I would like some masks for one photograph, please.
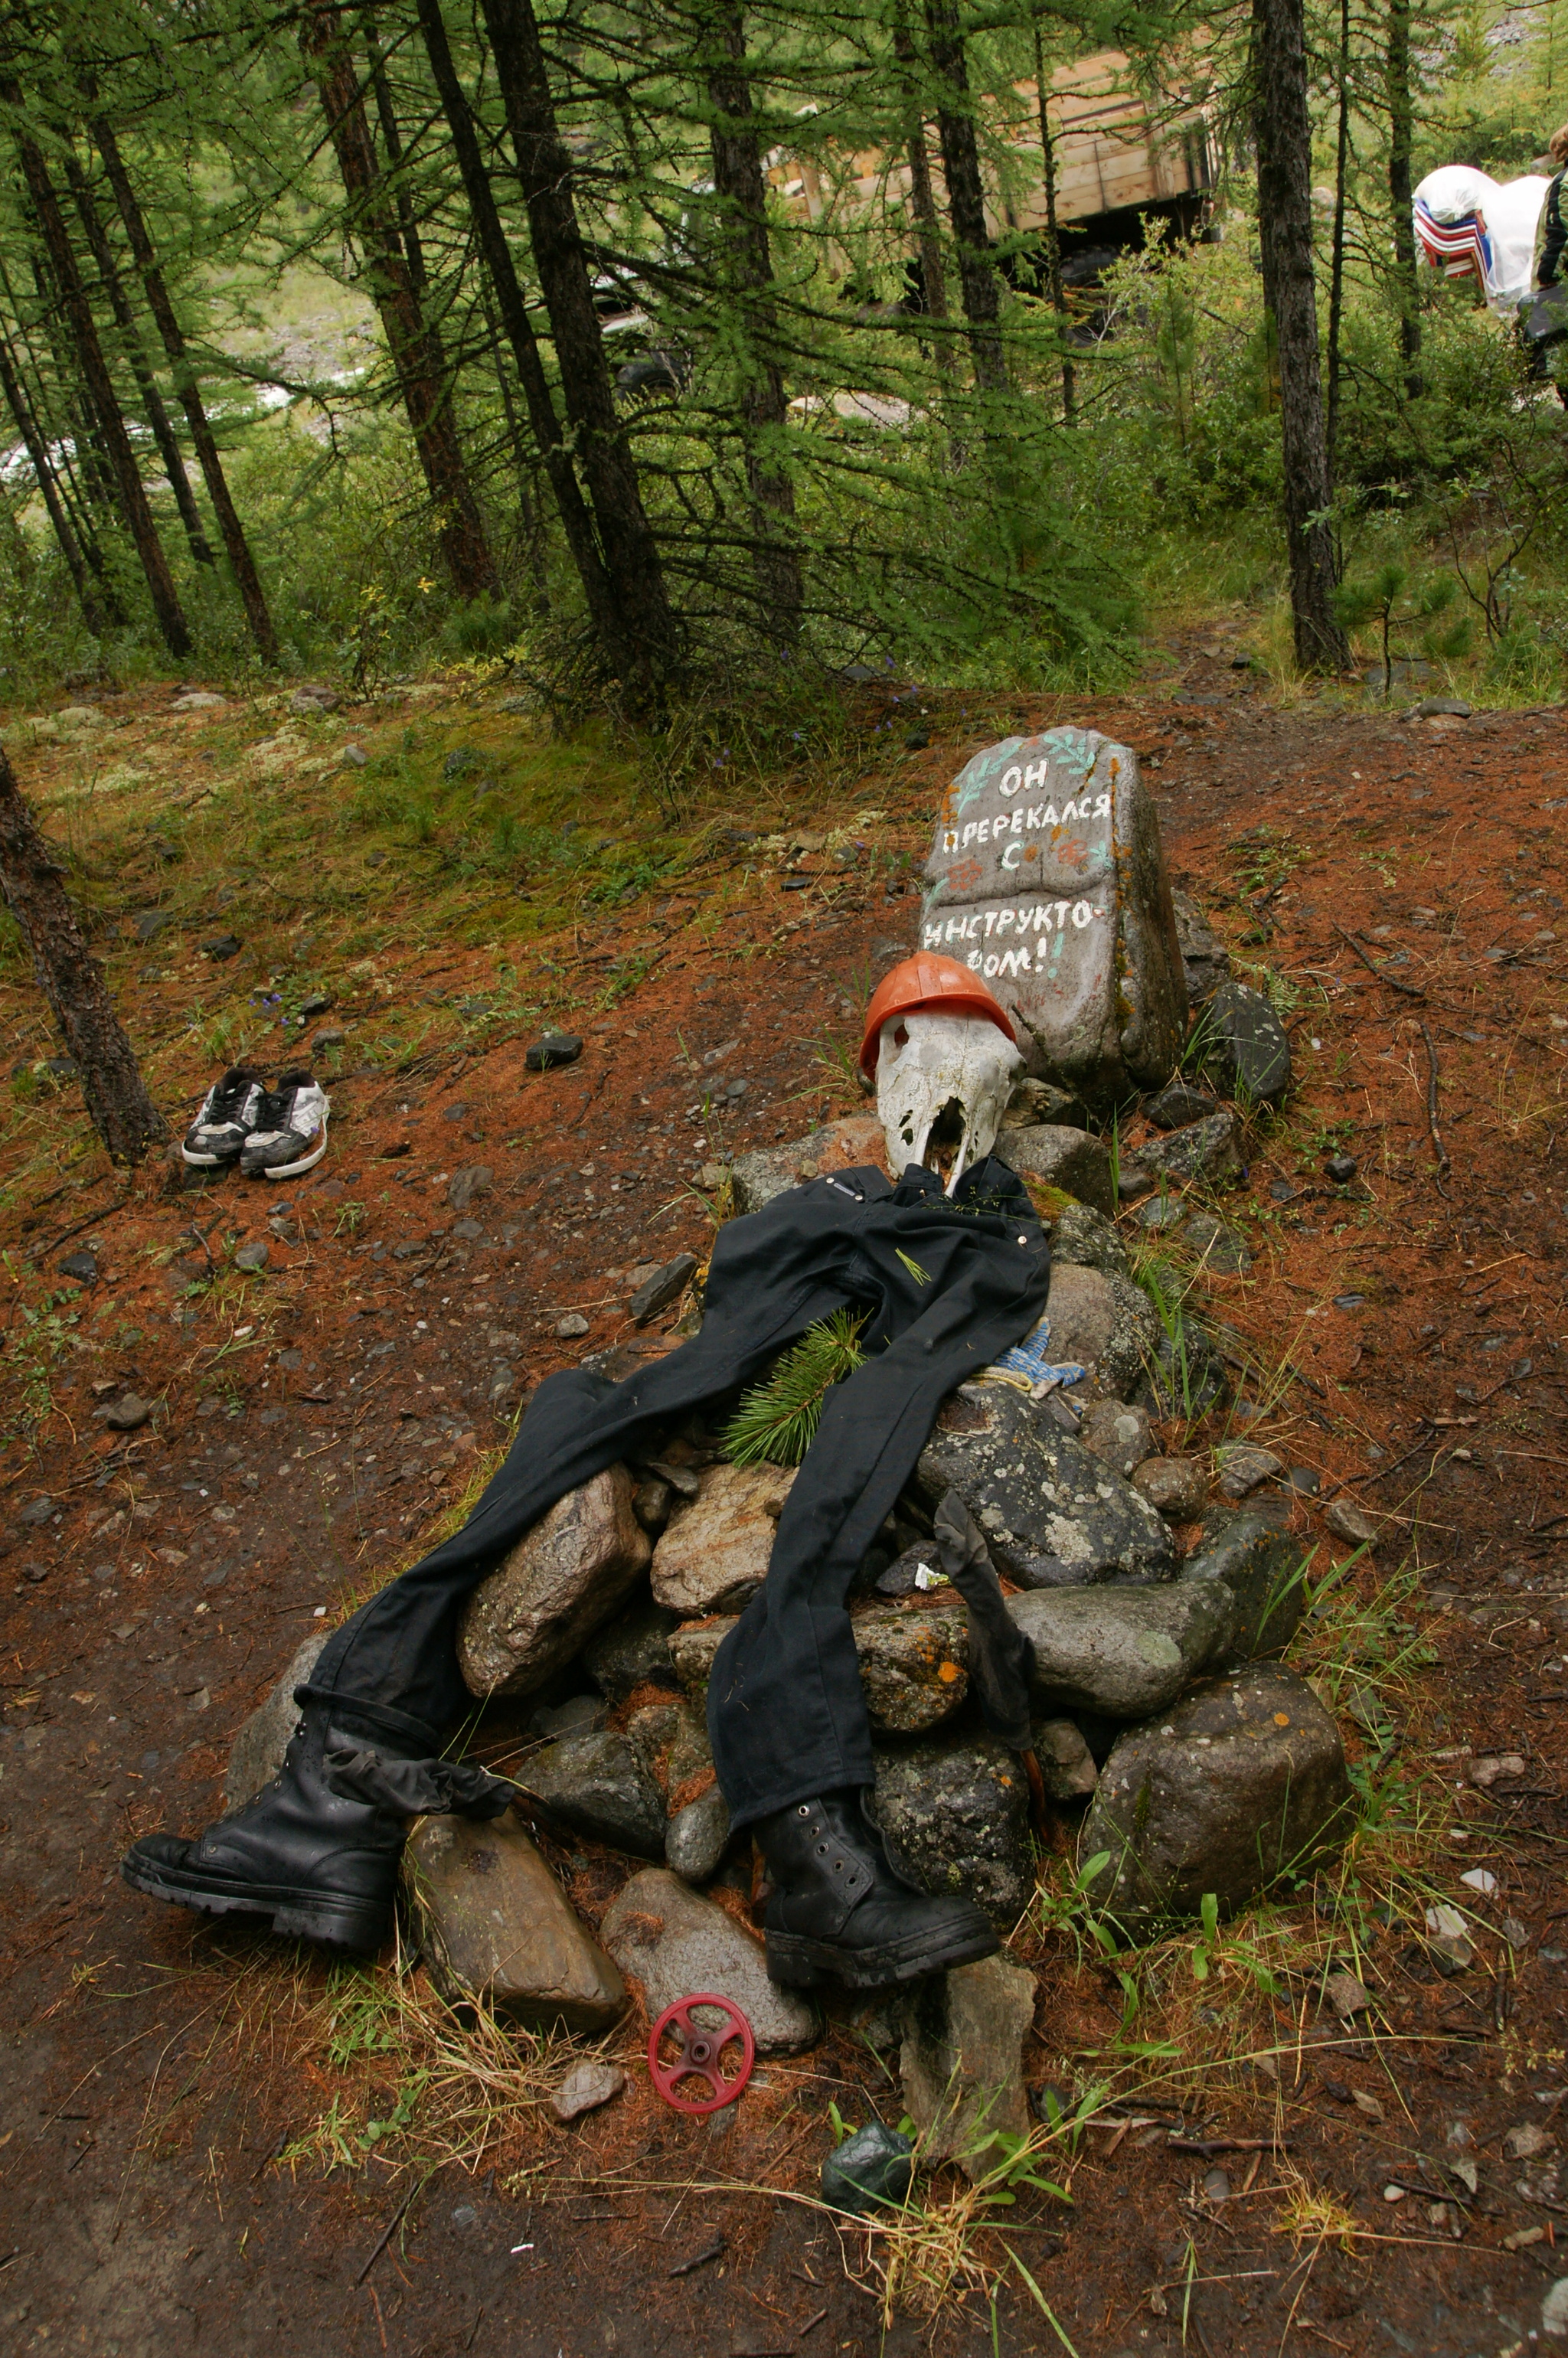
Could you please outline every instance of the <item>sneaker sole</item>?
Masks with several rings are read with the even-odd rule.
[[[849,1950],[803,1937],[768,1931],[765,1936],[767,1971],[775,1984],[808,1989],[834,1984],[854,1990],[884,1987],[978,1960],[995,1952],[1000,1946],[999,1935],[988,1925],[942,1938],[927,1935],[871,1949]]]
[[[182,1144],[181,1151],[183,1161],[191,1167],[210,1168],[231,1164],[238,1160],[243,1148],[236,1149],[231,1156],[194,1152]]]
[[[286,1179],[313,1168],[326,1155],[328,1141],[324,1128],[319,1144],[308,1153],[286,1164],[254,1167],[243,1172],[243,1175],[253,1178],[259,1177],[270,1180]]]
[[[220,1877],[203,1876],[173,1867],[159,1867],[131,1855],[123,1860],[121,1871],[127,1885],[139,1893],[219,1917],[236,1915],[269,1920],[274,1933],[360,1954],[372,1954],[380,1950],[392,1928],[393,1912],[389,1904],[295,1887],[239,1884]]]

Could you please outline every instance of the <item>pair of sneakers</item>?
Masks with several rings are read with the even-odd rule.
[[[243,1175],[277,1180],[294,1176],[316,1165],[326,1153],[330,1099],[308,1070],[286,1071],[269,1089],[263,1075],[243,1066],[233,1066],[211,1087],[181,1147],[185,1163],[200,1169],[238,1164]]]

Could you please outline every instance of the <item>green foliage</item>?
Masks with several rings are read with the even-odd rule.
[[[858,1340],[867,1314],[840,1310],[808,1328],[800,1340],[784,1354],[766,1380],[745,1394],[722,1439],[726,1455],[738,1466],[767,1462],[782,1466],[798,1465],[805,1457],[817,1430],[827,1391],[863,1364],[865,1357]]]

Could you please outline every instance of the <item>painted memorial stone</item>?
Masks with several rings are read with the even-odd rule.
[[[1167,1081],[1176,1068],[1187,1029],[1186,987],[1157,817],[1132,752],[1096,732],[1064,727],[1030,738],[1009,738],[973,757],[944,795],[928,867],[920,945],[960,959],[981,975],[1013,1018],[1028,1068],[1104,1105]]]

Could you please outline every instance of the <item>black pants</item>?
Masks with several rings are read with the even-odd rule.
[[[839,1173],[790,1191],[757,1213],[727,1225],[716,1238],[700,1333],[671,1355],[614,1386],[583,1369],[557,1373],[540,1383],[505,1459],[464,1528],[369,1602],[327,1643],[309,1683],[316,1693],[377,1704],[424,1724],[435,1742],[472,1706],[458,1670],[455,1641],[460,1611],[470,1592],[559,1498],[650,1442],[674,1417],[760,1378],[778,1352],[812,1324],[846,1303],[865,1310],[866,1364],[830,1393],[819,1431],[784,1505],[764,1585],[719,1649],[709,1689],[708,1721],[720,1787],[738,1825],[832,1788],[872,1782],[870,1733],[845,1600],[849,1582],[914,1466],[944,1396],[1026,1333],[1044,1310],[1050,1257],[1039,1222],[1013,1173],[992,1159],[964,1176],[957,1202],[947,1202],[932,1174],[912,1166],[896,1186],[872,1168]]]

